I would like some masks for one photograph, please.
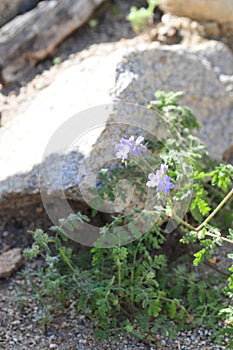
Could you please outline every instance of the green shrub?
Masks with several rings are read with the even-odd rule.
[[[132,219],[134,213],[123,213],[112,216],[112,221],[100,229],[102,233],[95,247],[89,250],[81,250],[77,257],[67,243],[65,232],[66,225],[77,228],[79,223],[93,220],[80,213],[70,216],[68,221],[61,219],[61,226],[51,227],[52,233],[48,234],[39,229],[31,233],[34,239],[33,246],[24,251],[25,257],[30,260],[41,256],[45,262],[45,267],[37,271],[23,271],[26,281],[25,288],[19,295],[22,306],[25,302],[25,294],[29,292],[39,303],[41,312],[34,317],[45,325],[68,304],[72,296],[78,299],[78,312],[86,314],[97,323],[96,334],[102,338],[107,338],[112,334],[118,334],[120,330],[127,332],[149,344],[153,344],[153,334],[159,331],[174,336],[178,330],[200,325],[213,328],[216,340],[220,342],[222,334],[227,334],[233,339],[232,327],[233,309],[227,302],[232,300],[233,276],[233,265],[230,269],[229,286],[223,280],[224,273],[214,280],[202,279],[190,269],[190,260],[194,259],[195,265],[208,261],[215,250],[224,242],[233,243],[233,230],[222,230],[222,220],[231,224],[233,220],[233,213],[231,200],[232,192],[233,167],[228,164],[217,164],[208,157],[206,148],[198,138],[192,135],[192,130],[201,128],[189,107],[177,105],[177,101],[181,93],[167,93],[160,91],[155,94],[156,99],[150,103],[149,108],[159,114],[169,128],[170,137],[153,143],[145,139],[151,154],[143,156],[151,166],[156,167],[159,163],[150,155],[158,153],[163,163],[169,166],[168,172],[170,181],[175,184],[182,179],[184,166],[193,170],[186,175],[193,181],[173,190],[173,203],[169,194],[162,191],[158,194],[163,200],[165,204],[163,208],[154,206],[154,210],[159,212],[159,219],[142,235],[139,229]],[[121,177],[124,166],[116,166],[113,170],[101,169],[99,176],[100,186],[98,190],[101,197],[114,201],[115,197],[114,186]],[[165,248],[167,243],[175,236],[166,232],[166,224],[171,218],[181,224],[175,232],[189,248],[179,259],[171,262]],[[127,170],[135,179],[135,187],[141,191],[146,191],[144,174],[136,171],[136,162],[127,161]],[[184,221],[174,209],[174,203],[181,203],[191,193],[191,204]],[[126,223],[135,240],[125,245],[117,244],[117,239],[124,236]],[[111,248],[100,248],[110,228],[113,234],[110,238]],[[225,318],[227,326],[219,332],[218,323],[221,317]],[[97,214],[93,209],[92,216]]]
[[[148,0],[148,7],[146,8],[141,8],[139,9],[134,6],[131,7],[130,12],[126,18],[131,24],[133,30],[137,33],[138,33],[143,30],[150,25],[153,24],[154,11],[157,5],[159,4],[157,0]]]

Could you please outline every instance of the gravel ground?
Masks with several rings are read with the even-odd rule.
[[[125,335],[120,335],[118,341],[113,337],[107,341],[96,340],[94,336],[94,325],[84,315],[77,315],[75,300],[71,301],[70,306],[45,330],[36,324],[33,319],[37,306],[35,302],[29,300],[31,306],[21,310],[17,306],[15,296],[23,282],[22,277],[16,273],[8,281],[0,280],[0,349],[14,350],[18,349],[22,350],[31,348],[40,350],[55,349],[68,350],[109,349],[113,350],[142,349],[158,349],[163,350],[176,349],[189,350],[193,349],[216,350],[225,349],[228,339],[220,346],[214,345],[210,339],[211,330],[200,328],[191,331],[178,333],[175,340],[167,339],[158,334],[155,340],[156,347],[151,347]],[[62,63],[53,67],[53,58],[48,59],[36,66],[30,77],[25,77],[25,83],[21,82],[23,86],[0,87],[0,105],[9,109],[15,104],[21,104],[22,108],[40,90],[51,83],[57,72],[72,64],[73,60],[83,59],[94,50],[98,49],[98,44],[104,42],[114,42],[135,36],[125,19],[131,5],[143,5],[145,1],[121,0],[115,0],[115,14],[107,8],[100,9],[96,16],[98,21],[97,27],[93,29],[87,24],[72,35],[55,52],[54,56],[59,58]],[[25,236],[25,231],[15,223],[9,227],[11,240],[7,241],[2,240],[0,231],[0,245],[5,242],[12,247],[25,247],[31,240],[21,238]]]
[[[175,340],[160,334],[155,334],[153,343],[154,345],[150,346],[133,338],[129,335],[125,334],[120,334],[118,340],[113,336],[108,340],[97,340],[95,337],[95,325],[85,316],[77,312],[77,299],[70,300],[69,306],[58,316],[52,322],[46,329],[35,322],[35,315],[39,310],[37,301],[31,299],[27,295],[27,305],[21,308],[17,300],[17,294],[25,282],[23,276],[17,272],[13,274],[9,280],[0,280],[0,349],[15,350],[37,349],[40,350],[52,349],[69,350],[98,350],[102,349],[121,350],[134,350],[138,349],[153,350],[167,350],[171,349],[186,350],[225,350],[229,340],[226,336],[221,345],[216,345],[211,339],[212,330],[201,327],[196,328],[189,331],[183,331],[178,333]],[[215,258],[217,262],[216,267],[222,271],[226,270],[227,263],[226,256],[230,249],[226,246],[216,253]],[[218,271],[209,268],[207,265],[202,265],[195,270],[206,278],[208,274],[214,272],[218,277]],[[25,261],[25,266],[33,270],[37,269],[43,265],[43,261],[37,260],[30,262]],[[20,241],[20,237],[15,236],[16,245],[21,247],[28,246],[29,240],[27,243]],[[7,237],[0,241],[3,245],[8,243]],[[224,326],[219,323],[219,330]],[[26,233],[21,231],[21,235]]]
[[[156,349],[163,350],[176,349],[189,350],[193,349],[212,350],[218,350],[225,349],[228,340],[227,337],[222,345],[214,345],[210,339],[211,331],[203,328],[198,328],[191,331],[181,332],[177,334],[177,338],[173,340],[156,335],[154,341],[156,345],[152,347],[138,341],[126,335],[120,335],[117,341],[113,336],[107,341],[96,340],[94,336],[94,325],[85,316],[77,314],[76,307],[76,301],[72,299],[68,308],[45,330],[34,322],[33,313],[37,312],[37,305],[32,300],[28,300],[30,305],[22,310],[18,307],[15,298],[15,293],[23,283],[23,279],[19,274],[15,274],[11,280],[0,283],[0,349],[15,350],[37,349],[40,350],[52,349],[69,350],[97,350],[101,349],[122,350],[141,350],[139,349],[152,350]]]

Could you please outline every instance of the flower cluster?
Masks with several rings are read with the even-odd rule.
[[[140,136],[135,140],[133,135],[129,139],[123,138],[120,140],[120,144],[117,144],[116,147],[117,154],[116,152],[116,157],[122,159],[122,161],[124,161],[128,159],[128,155],[131,154],[133,154],[137,156],[141,154],[145,154],[146,152],[146,147],[143,143],[144,141],[144,137]]]
[[[124,162],[128,159],[129,154],[134,154],[132,155],[138,156],[146,153],[147,149],[145,144],[143,144],[144,140],[144,137],[140,136],[135,140],[134,136],[131,136],[129,139],[125,138],[121,139],[119,144],[116,145],[116,157],[120,159]],[[174,188],[174,184],[170,182],[170,177],[166,174],[168,170],[168,166],[162,163],[160,170],[157,170],[156,173],[150,173],[148,176],[149,181],[147,181],[146,186],[149,187],[157,187],[157,191],[162,191],[166,193],[170,193],[170,190]]]
[[[168,166],[164,164],[162,164],[161,167],[161,169],[156,171],[156,174],[152,173],[151,172],[148,176],[149,181],[146,184],[146,186],[151,187],[157,187],[158,192],[159,191],[162,191],[167,193],[171,192],[169,191],[174,188],[174,184],[170,182],[170,178],[166,173],[168,169]]]

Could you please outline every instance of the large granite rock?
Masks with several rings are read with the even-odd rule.
[[[221,23],[228,23],[233,22],[233,2],[230,0],[160,0],[160,6],[163,10],[171,13],[178,16],[190,17],[196,20],[201,20],[208,21],[212,20]]]
[[[190,48],[190,52],[191,52],[202,58],[206,59],[211,65],[213,69],[216,73],[218,77],[222,75],[227,75],[232,76],[233,74],[233,56],[232,52],[224,43],[213,40],[210,40],[205,42],[193,47],[194,48]]]
[[[40,179],[43,193],[52,197],[64,190],[69,197],[77,202],[80,198],[77,189],[78,180],[77,167],[82,158],[90,151],[92,144],[96,142],[101,130],[90,132],[87,139],[83,139],[75,153],[69,143],[73,131],[74,140],[83,133],[93,126],[88,119],[79,113],[93,106],[111,102],[109,91],[114,84],[116,66],[123,54],[124,48],[117,50],[114,44],[105,44],[82,53],[82,57],[63,65],[67,67],[56,72],[56,79],[51,83],[54,73],[46,74],[36,78],[32,85],[38,86],[38,94],[30,101],[26,95],[31,94],[30,89],[23,98],[19,96],[14,103],[15,107],[2,111],[2,126],[0,130],[0,204],[2,224],[6,221],[9,216],[20,217],[31,214],[34,209],[36,210],[36,204],[41,203],[40,189]],[[70,128],[66,140],[63,133],[58,142],[53,147],[46,160],[44,154],[47,146],[56,131],[76,114],[75,126]],[[102,115],[100,120],[105,123],[109,115]],[[57,168],[62,163],[62,180]],[[76,185],[76,189],[68,194],[68,189],[72,189]],[[50,80],[50,86],[46,86]],[[64,140],[68,142],[64,146]],[[65,153],[69,153],[65,159]]]
[[[153,133],[157,128],[157,122],[148,111],[145,115],[145,107],[149,101],[153,99],[155,90],[176,91],[182,90],[186,93],[181,101],[193,109],[203,127],[200,136],[208,145],[211,155],[220,159],[223,152],[232,144],[233,120],[232,100],[225,85],[221,82],[221,77],[231,77],[233,73],[232,66],[232,56],[224,45],[212,41],[192,49],[187,49],[178,45],[173,47],[143,44],[133,40],[116,44],[103,44],[89,52],[88,57],[82,60],[78,59],[60,72],[53,83],[42,91],[27,105],[23,99],[20,109],[3,112],[2,125],[0,129],[0,207],[2,216],[25,215],[31,211],[32,204],[41,202],[41,194],[45,207],[49,211],[53,207],[53,219],[64,217],[70,209],[68,205],[62,206],[67,199],[81,203],[79,209],[87,207],[86,199],[79,187],[79,183],[90,182],[92,172],[99,164],[103,166],[104,157],[100,141],[105,136],[117,142],[124,128],[124,122],[131,121]],[[84,156],[91,154],[93,162],[87,170],[79,172]],[[142,106],[131,110],[123,102],[133,102]],[[112,129],[108,129],[111,121],[120,122]],[[112,100],[122,102],[112,106]],[[119,112],[114,119],[115,111]],[[37,79],[36,84],[41,82]]]
[[[200,136],[207,145],[210,153],[213,157],[221,159],[223,151],[226,150],[232,142],[233,138],[233,107],[232,100],[221,80],[222,75],[230,77],[233,72],[233,58],[229,51],[224,45],[213,42],[208,42],[192,49],[185,49],[181,46],[159,46],[155,43],[128,54],[117,67],[115,88],[114,89],[114,96],[120,101],[135,103],[146,105],[153,99],[153,94],[156,90],[173,91],[183,91],[186,93],[179,102],[189,106],[194,112],[202,126]]]

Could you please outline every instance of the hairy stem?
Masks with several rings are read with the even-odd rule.
[[[61,247],[59,250],[59,252],[60,254],[65,263],[66,263],[73,273],[75,270],[75,269],[72,264],[70,260],[66,255],[62,249]]]
[[[121,283],[121,263],[118,257],[117,261],[118,273],[118,284],[120,287]]]
[[[170,198],[167,195],[167,199],[169,204],[172,211],[172,214],[175,219],[176,220],[182,224],[183,226],[192,231],[199,232],[218,212],[223,206],[231,197],[233,194],[233,188],[224,198],[219,204],[207,218],[196,228],[191,225],[183,220],[175,214]],[[206,232],[206,235],[215,238],[221,238],[222,240],[227,242],[233,244],[233,240],[226,238],[221,236],[221,237],[215,234],[210,232]]]
[[[223,206],[231,197],[233,194],[233,187],[232,189],[225,197],[210,215],[206,218],[204,222],[195,229],[197,232],[201,230],[210,220],[214,217]]]

